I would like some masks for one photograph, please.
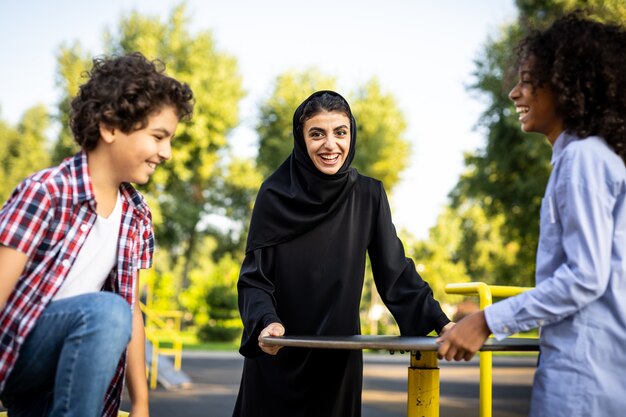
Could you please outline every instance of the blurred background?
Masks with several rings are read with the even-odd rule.
[[[193,121],[179,126],[171,161],[158,169],[149,184],[140,188],[152,208],[158,246],[153,269],[142,275],[143,301],[153,310],[178,312],[165,317],[166,322],[177,321],[186,346],[202,348],[234,348],[242,330],[236,303],[236,283],[244,251],[248,224],[256,193],[263,179],[286,158],[292,148],[291,121],[296,106],[317,89],[335,89],[348,98],[358,123],[358,146],[354,166],[362,173],[382,180],[390,197],[396,226],[409,255],[451,315],[473,311],[475,304],[443,293],[445,283],[473,281],[532,287],[540,202],[549,172],[550,149],[545,138],[522,133],[507,94],[516,76],[511,74],[516,41],[532,27],[546,27],[558,14],[581,7],[588,8],[597,19],[626,23],[626,3],[622,0],[554,0],[328,1],[184,1],[112,0],[101,2],[25,0],[18,2],[0,0],[0,200],[5,201],[19,181],[34,171],[55,164],[77,151],[68,126],[68,104],[81,84],[94,56],[140,51],[149,58],[163,60],[167,73],[189,84],[197,97]],[[362,299],[362,327],[365,334],[397,334],[397,328],[376,294],[368,271]]]

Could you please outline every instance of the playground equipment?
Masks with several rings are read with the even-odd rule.
[[[448,284],[444,287],[447,294],[456,294],[479,297],[479,306],[481,310],[492,304],[494,297],[502,298],[514,296],[531,289],[533,287],[524,287],[506,286],[490,285],[480,282],[472,282],[468,283],[460,283]],[[480,379],[479,388],[480,392],[479,413],[480,417],[492,417],[492,371],[493,355],[491,351],[482,351],[479,353],[480,365]]]
[[[181,370],[182,360],[182,339],[180,335],[182,312],[178,311],[158,311],[148,307],[142,303],[140,307],[145,316],[146,352],[146,362],[150,388],[155,390],[158,381],[167,389],[188,387],[191,383],[190,377]],[[173,357],[173,361],[168,357]]]
[[[410,366],[408,370],[408,396],[407,405],[408,417],[439,417],[439,374],[436,338],[432,337],[370,336],[283,336],[281,337],[262,337],[263,342],[272,345],[311,348],[344,349],[366,349],[411,352]],[[500,341],[489,337],[480,350],[480,417],[492,417],[492,355],[494,351],[539,351],[539,342],[538,338],[520,338],[513,337]],[[494,297],[510,297],[531,289],[527,287],[514,287],[491,285],[478,282],[457,284],[448,284],[445,288],[446,292],[452,294],[475,295],[479,297],[481,310],[492,303]]]
[[[370,336],[282,336],[280,337],[263,337],[262,342],[271,345],[312,348],[341,349],[366,349],[411,352],[410,366],[408,370],[408,400],[407,405],[408,417],[439,417],[439,372],[437,355],[436,351],[438,347],[435,337]],[[533,338],[510,338],[500,341],[493,339],[488,339],[480,350],[484,352],[503,351],[538,351],[538,340]]]

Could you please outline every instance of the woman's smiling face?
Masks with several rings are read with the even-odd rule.
[[[331,111],[333,112],[322,111],[305,121],[303,129],[304,138],[308,154],[311,159],[318,170],[324,174],[331,175],[336,174],[342,166],[349,153],[351,143],[350,120],[347,115],[341,112]]]

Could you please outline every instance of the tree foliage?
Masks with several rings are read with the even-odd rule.
[[[226,263],[232,273],[240,263],[242,241],[254,197],[261,181],[252,161],[235,158],[231,155],[228,145],[229,132],[239,124],[238,105],[244,93],[236,59],[217,49],[212,34],[206,30],[192,35],[189,29],[189,19],[184,4],[174,8],[164,21],[157,17],[132,12],[122,17],[116,27],[106,32],[103,50],[105,55],[118,55],[138,51],[151,60],[157,59],[165,64],[167,74],[188,84],[194,92],[195,106],[191,122],[179,124],[173,144],[172,159],[159,167],[147,185],[139,187],[151,207],[157,244],[155,270],[145,275],[155,297],[154,305],[164,308],[184,307],[199,312],[198,319],[205,317],[197,305],[215,299],[213,287],[234,286],[233,282],[222,283],[212,271]],[[62,45],[58,54],[58,85],[64,94],[58,106],[62,129],[55,145],[55,160],[60,159],[76,151],[68,125],[69,103],[83,80],[80,75],[90,69],[92,55],[83,51],[78,41],[71,46]]]
[[[9,126],[6,122],[0,121],[0,170],[0,201],[4,202],[18,183],[31,174],[50,165],[46,132],[49,126],[49,115],[44,105],[36,105],[25,112],[16,128]]]
[[[56,78],[56,86],[62,93],[61,98],[58,104],[58,112],[55,119],[60,123],[61,127],[58,137],[53,147],[51,156],[53,164],[58,164],[66,157],[75,154],[80,148],[74,139],[69,125],[70,109],[71,100],[77,95],[80,85],[87,81],[85,77],[87,73],[91,68],[91,58],[86,51],[85,52],[77,41],[71,45],[62,45],[57,52],[57,64],[58,68]]]
[[[289,155],[293,148],[293,114],[302,101],[318,90],[333,90],[337,87],[335,78],[324,75],[316,69],[312,68],[301,72],[290,71],[278,76],[274,82],[273,89],[270,96],[260,107],[260,114],[257,129],[259,140],[259,147],[257,159],[257,165],[264,178],[274,171]]]
[[[407,126],[406,120],[393,95],[389,93],[384,92],[378,80],[375,77],[357,89],[350,99],[351,107],[357,122],[357,150],[353,164],[356,169],[365,175],[381,180],[385,186],[386,190],[390,193],[398,182],[401,174],[407,166],[410,148],[409,143],[403,136]]]
[[[487,216],[487,220],[494,226],[502,222],[498,228],[500,237],[493,235],[492,239],[499,240],[504,247],[516,248],[515,261],[511,262],[511,253],[506,252],[492,258],[493,269],[499,272],[499,276],[492,278],[503,284],[534,285],[534,264],[539,232],[538,223],[541,200],[550,171],[550,158],[551,152],[548,142],[542,136],[522,133],[508,93],[515,75],[510,73],[515,57],[515,47],[521,38],[532,29],[547,27],[556,17],[575,9],[587,9],[592,17],[602,21],[626,22],[626,5],[623,1],[577,0],[518,0],[519,17],[516,22],[504,28],[498,38],[488,40],[483,53],[476,61],[475,81],[470,87],[471,91],[486,99],[488,105],[481,118],[479,124],[486,133],[486,143],[485,147],[465,156],[466,169],[451,195],[452,207],[456,209],[473,205],[479,207]],[[471,259],[466,257],[468,270],[475,280],[492,279],[483,270],[472,268]]]
[[[109,53],[118,54],[140,51],[150,59],[160,59],[165,63],[168,74],[189,84],[194,92],[195,105],[193,118],[190,123],[179,125],[173,151],[173,158],[156,173],[152,182],[145,189],[151,194],[165,221],[155,225],[161,248],[167,248],[184,266],[180,276],[186,288],[188,274],[193,267],[202,237],[213,230],[202,227],[204,218],[215,210],[214,194],[219,193],[218,187],[224,185],[222,161],[227,160],[227,135],[238,123],[238,104],[244,94],[236,60],[232,56],[217,50],[212,34],[206,31],[193,36],[188,29],[189,22],[183,4],[174,9],[166,23],[155,17],[144,16],[134,12],[120,22],[118,30],[107,34],[107,49]]]

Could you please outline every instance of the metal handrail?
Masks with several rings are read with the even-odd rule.
[[[511,297],[532,289],[532,287],[489,285],[482,282],[470,282],[468,283],[457,283],[447,284],[444,288],[445,292],[449,294],[474,295],[479,295],[479,307],[482,310],[493,303],[493,297]],[[480,392],[479,406],[480,410],[479,413],[480,417],[492,417],[492,380],[493,352],[487,351],[479,351],[480,363],[480,380],[479,384]]]

